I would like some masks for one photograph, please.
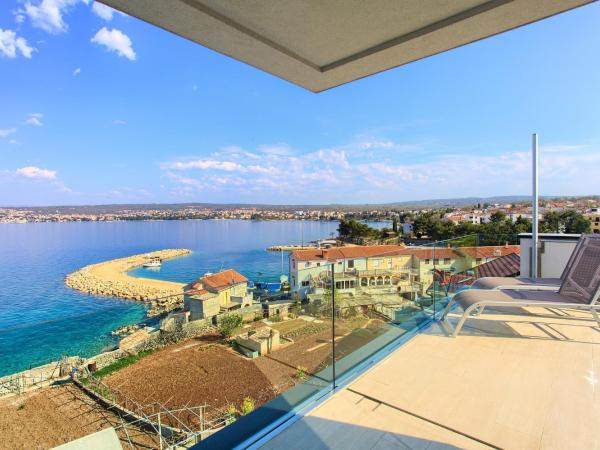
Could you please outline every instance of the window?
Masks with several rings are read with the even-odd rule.
[[[377,268],[380,267],[381,260],[379,259],[375,259],[372,261],[373,267]]]
[[[317,262],[316,266],[317,265],[318,268],[321,264],[320,262]]]
[[[430,259],[425,259],[425,264],[428,265],[430,264]]]
[[[446,258],[442,261],[444,261],[444,264],[449,265],[447,264],[451,264],[451,260],[450,258]]]
[[[306,268],[311,266],[311,262],[309,261],[305,263],[305,266]]]
[[[482,258],[476,258],[476,264],[480,264],[482,260]]]
[[[348,268],[354,268],[354,260],[348,260]]]
[[[309,281],[307,280],[303,281],[302,281],[301,285],[303,286],[301,287],[308,287],[309,285]]]

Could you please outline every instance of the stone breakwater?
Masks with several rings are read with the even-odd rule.
[[[66,286],[93,295],[110,296],[139,301],[147,302],[150,306],[147,316],[152,317],[177,308],[181,306],[183,301],[183,290],[184,284],[167,281],[144,278],[132,277],[127,274],[129,270],[139,267],[153,258],[164,260],[181,256],[191,253],[189,249],[167,249],[158,251],[121,258],[86,266],[79,270],[68,275],[65,280]]]

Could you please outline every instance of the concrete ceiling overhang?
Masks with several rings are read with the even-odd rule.
[[[594,1],[590,0],[121,0],[100,0],[105,4],[226,55],[249,64],[314,92],[318,92],[525,25]]]

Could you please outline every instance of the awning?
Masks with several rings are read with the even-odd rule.
[[[467,44],[568,10],[594,1],[592,0],[308,0],[101,0],[108,5],[212,49],[261,69],[312,91],[317,92]]]

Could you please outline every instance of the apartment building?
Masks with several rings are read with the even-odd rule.
[[[600,208],[591,208],[590,211],[583,215],[591,222],[591,232],[595,234],[600,234]]]
[[[331,271],[334,271],[335,288],[340,295],[373,295],[390,293],[399,294],[409,299],[414,294],[424,294],[434,281],[434,270],[455,273],[462,273],[500,257],[519,252],[519,246],[514,245],[452,248],[442,247],[408,247],[401,245],[375,245],[312,250],[296,250],[290,254],[291,291],[304,301],[311,294],[320,294],[331,287]]]

